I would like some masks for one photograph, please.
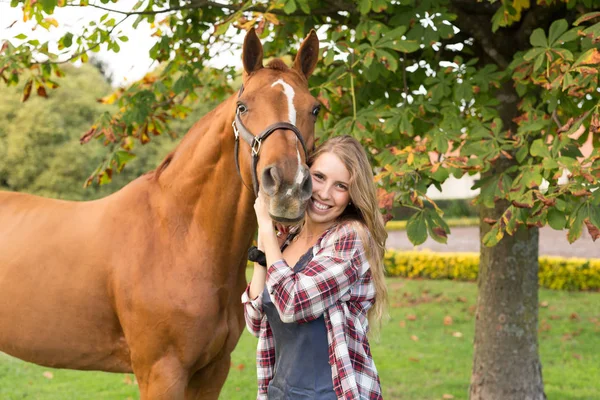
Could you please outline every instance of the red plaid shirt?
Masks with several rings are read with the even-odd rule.
[[[305,323],[324,315],[329,345],[329,363],[331,367],[333,385],[338,399],[382,399],[379,377],[373,361],[367,336],[368,329],[367,312],[374,302],[375,290],[364,248],[352,223],[344,223],[324,233],[313,248],[313,258],[302,272],[294,273],[284,260],[278,260],[268,268],[266,279],[267,288],[283,322],[288,323]],[[267,399],[267,391],[269,383],[273,377],[275,360],[275,343],[269,323],[262,309],[262,293],[254,300],[249,299],[249,286],[242,296],[246,326],[251,333],[259,338],[257,353],[258,399]]]

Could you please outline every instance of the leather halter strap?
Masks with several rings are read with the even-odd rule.
[[[263,141],[267,139],[273,132],[280,130],[290,130],[294,133],[302,145],[305,157],[308,157],[306,145],[298,128],[293,124],[285,122],[278,122],[270,125],[258,135],[253,135],[244,125],[241,120],[239,113],[236,111],[235,117],[232,123],[235,139],[234,157],[238,173],[244,184],[247,187],[243,180],[240,167],[238,153],[239,155],[239,140],[240,136],[251,148],[252,162],[252,175],[254,194],[258,197],[259,185],[257,175],[257,166],[261,148]],[[242,94],[243,86],[239,94]]]

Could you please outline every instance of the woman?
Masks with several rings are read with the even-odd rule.
[[[308,161],[312,177],[313,193],[308,205],[304,223],[297,233],[291,233],[281,247],[264,199],[259,195],[255,205],[259,228],[258,244],[265,254],[268,268],[255,264],[252,280],[243,296],[246,324],[251,333],[259,338],[257,353],[258,382],[258,399],[291,400],[382,399],[380,383],[367,338],[370,322],[381,322],[387,295],[384,279],[383,254],[387,235],[377,201],[371,168],[363,147],[349,135],[329,139],[313,153]]]

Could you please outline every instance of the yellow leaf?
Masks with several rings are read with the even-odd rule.
[[[457,338],[460,338],[464,335],[460,332],[455,332],[454,331],[453,336]]]
[[[56,27],[60,26],[59,25],[56,19],[49,17],[48,17],[44,19],[44,21]]]
[[[410,153],[408,154],[407,163],[408,165],[412,165],[414,161],[414,153]]]
[[[53,379],[53,373],[49,371],[46,371],[42,374],[45,378],[49,379]]]

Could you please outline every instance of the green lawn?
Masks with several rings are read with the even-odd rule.
[[[381,377],[385,398],[415,400],[442,399],[445,394],[466,400],[471,367],[476,284],[446,281],[411,281],[395,278],[388,281],[391,293],[390,321],[383,328],[379,341],[372,341],[372,349]],[[600,364],[597,360],[600,352],[600,293],[573,293],[542,290],[540,294],[540,346],[547,399],[570,400],[597,399],[600,395]],[[138,399],[136,388],[132,375],[54,370],[33,365],[0,354],[0,400],[27,399],[62,400],[93,399]],[[245,332],[233,356],[232,368],[221,399],[252,399],[255,395],[254,353],[257,339]]]

